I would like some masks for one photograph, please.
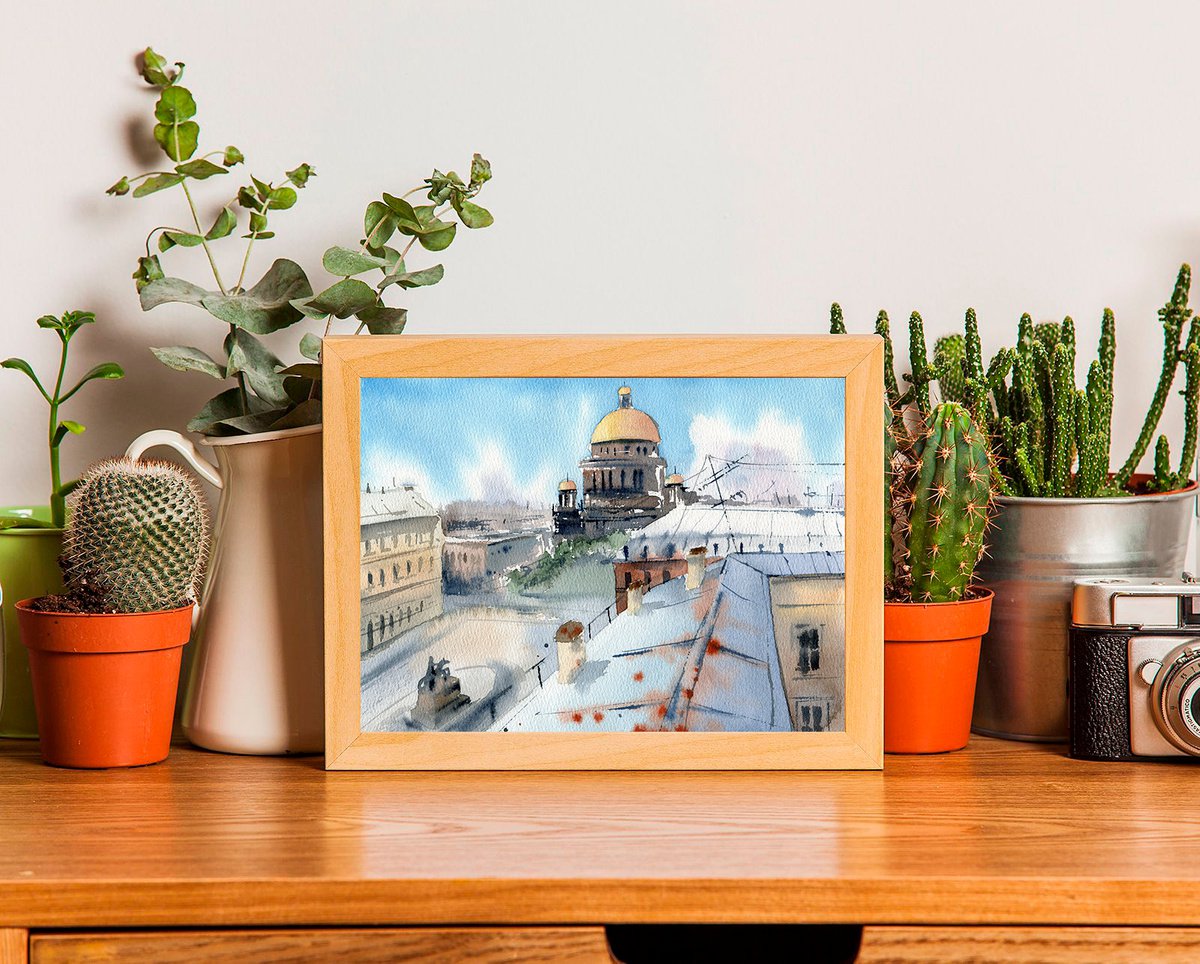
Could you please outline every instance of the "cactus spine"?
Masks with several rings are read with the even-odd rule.
[[[983,552],[992,492],[992,467],[983,433],[975,426],[966,408],[955,402],[945,402],[934,408],[928,429],[919,434],[912,447],[912,457],[906,481],[909,511],[904,528],[907,532],[907,557],[912,600],[923,602],[945,602],[961,600],[970,586],[975,568]]]
[[[172,463],[116,459],[96,464],[87,472],[71,499],[71,513],[65,533],[61,565],[69,593],[93,601],[105,611],[126,613],[151,612],[177,607],[195,599],[206,556],[209,524],[204,501],[192,477]]]

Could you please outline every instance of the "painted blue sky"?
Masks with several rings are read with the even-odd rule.
[[[626,383],[633,389],[633,405],[655,417],[662,437],[660,452],[671,470],[690,475],[703,469],[707,455],[719,459],[746,458],[764,467],[743,484],[755,495],[796,484],[798,465],[817,463],[840,465],[844,460],[844,383],[843,379],[691,378],[517,378],[366,378],[361,380],[362,481],[375,483],[414,482],[437,505],[457,499],[552,500],[560,478],[579,479],[578,460],[587,454],[590,436],[598,420],[617,406],[617,388]],[[771,465],[784,466],[772,476]]]

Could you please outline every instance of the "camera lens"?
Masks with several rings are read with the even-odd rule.
[[[1200,757],[1200,646],[1184,644],[1167,655],[1153,685],[1152,704],[1156,723],[1165,738],[1183,753]]]

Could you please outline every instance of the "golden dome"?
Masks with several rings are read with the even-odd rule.
[[[577,489],[576,483],[572,480],[568,478],[561,481],[558,486],[558,491],[576,491]]]
[[[621,407],[604,416],[597,425],[591,437],[591,444],[619,441],[647,441],[658,444],[661,440],[657,424],[653,418],[644,412],[630,407]]]
[[[682,485],[684,481],[681,474],[676,473],[669,476],[666,481],[666,485]]]

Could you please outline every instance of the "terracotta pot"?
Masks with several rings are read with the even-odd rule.
[[[51,765],[81,768],[135,766],[160,762],[168,755],[182,648],[190,636],[193,606],[155,613],[108,614],[43,613],[30,608],[32,599],[16,604],[22,639],[28,650],[43,760]]]
[[[968,743],[979,661],[980,639],[988,629],[993,593],[987,591],[978,598],[950,603],[884,603],[885,664],[884,750],[890,753],[935,753],[960,749]]]

